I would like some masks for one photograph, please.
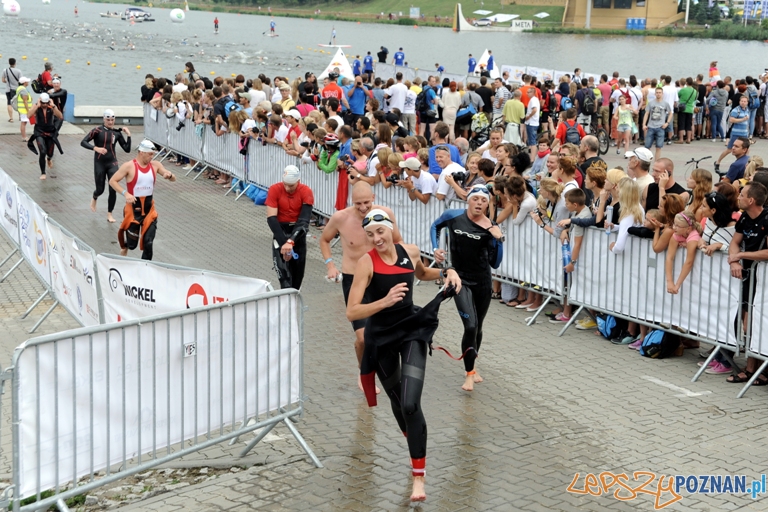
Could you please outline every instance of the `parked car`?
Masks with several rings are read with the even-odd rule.
[[[492,25],[493,21],[487,18],[483,18],[483,19],[476,20],[472,23],[476,27],[487,27]]]

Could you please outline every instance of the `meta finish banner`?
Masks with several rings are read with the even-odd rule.
[[[16,183],[0,168],[0,226],[13,241],[18,245],[19,241],[18,212],[17,208],[16,187]]]
[[[51,284],[50,263],[45,233],[47,214],[20,188],[16,186],[16,196],[18,204],[19,244],[23,257],[50,289]]]
[[[93,254],[89,251],[79,250],[75,239],[64,234],[61,229],[48,220],[47,225],[53,292],[56,298],[79,323],[84,326],[94,326],[100,323],[95,271]]]
[[[266,292],[270,282],[258,279],[185,268],[172,267],[153,263],[149,261],[98,255],[96,259],[104,310],[104,323],[111,323],[130,320],[212,304],[255,295]]]

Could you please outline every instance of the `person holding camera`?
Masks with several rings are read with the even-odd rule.
[[[424,205],[428,203],[432,195],[437,190],[437,183],[434,177],[428,172],[421,168],[421,163],[418,158],[410,157],[398,164],[406,173],[408,179],[396,181],[396,184],[407,191],[409,199],[412,201],[420,200]]]
[[[367,90],[363,84],[362,77],[358,75],[355,78],[354,84],[346,88],[345,87],[348,107],[344,121],[345,125],[356,126],[357,119],[365,115],[365,108],[367,100],[373,97],[371,92]]]
[[[58,147],[61,154],[63,152],[57,138],[57,132],[55,120],[63,118],[63,114],[50,99],[48,93],[42,93],[37,102],[29,110],[27,115],[31,119],[34,115],[35,122],[33,134],[29,140],[27,146],[34,153],[39,155],[39,164],[41,172],[40,180],[46,180],[46,160],[48,168],[52,169],[53,165],[53,159],[54,147]]]
[[[94,152],[94,170],[95,188],[90,205],[91,211],[96,212],[97,198],[104,193],[105,185],[114,175],[118,169],[118,163],[116,155],[116,146],[118,145],[127,153],[131,151],[131,131],[126,127],[115,129],[115,113],[110,109],[106,109],[103,115],[103,124],[91,130],[81,141],[81,146]],[[113,211],[116,203],[116,191],[110,187],[108,193],[108,210],[107,219],[109,223],[114,223]]]
[[[347,319],[352,322],[367,320],[364,331],[365,342],[361,363],[360,374],[368,405],[372,407],[377,405],[374,375],[378,374],[382,386],[390,399],[392,410],[401,431],[406,438],[411,459],[413,480],[411,502],[426,501],[425,480],[427,426],[420,400],[423,388],[427,356],[438,324],[438,311],[442,301],[464,290],[460,277],[455,269],[428,268],[422,263],[418,246],[395,243],[397,234],[394,222],[386,211],[372,208],[363,218],[362,227],[373,248],[362,255],[356,264],[347,306]],[[431,302],[422,308],[413,304],[414,277],[420,280],[436,280],[444,277],[446,285]]]
[[[445,263],[447,255],[446,251],[439,248],[440,231],[445,228],[449,234],[449,241],[451,264],[461,278],[462,286],[455,300],[464,328],[461,347],[466,373],[462,390],[473,391],[475,383],[484,381],[475,370],[475,362],[483,337],[483,322],[490,306],[492,290],[491,267],[498,268],[502,259],[504,237],[499,226],[488,218],[487,213],[490,202],[490,194],[486,185],[475,185],[469,192],[467,198],[467,209],[448,209],[431,225],[431,237],[435,260],[439,264]]]

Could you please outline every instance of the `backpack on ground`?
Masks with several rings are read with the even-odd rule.
[[[568,96],[562,96],[561,100],[560,101],[560,106],[561,110],[566,110],[573,107],[572,99]]]
[[[581,136],[578,129],[580,125],[574,119],[572,126],[568,121],[564,121],[566,126],[565,139],[566,143],[571,143],[579,145],[581,141]]]
[[[760,104],[760,101],[756,90],[752,88],[748,88],[747,90],[749,102],[748,103],[748,108],[752,110],[759,108]]]
[[[588,92],[584,95],[583,106],[583,113],[588,115],[592,115],[596,112],[595,107],[595,100],[593,96]]]
[[[629,323],[626,320],[617,318],[611,315],[607,315],[603,317],[599,315],[596,320],[598,328],[598,330],[602,336],[609,340],[618,338],[626,332]]]
[[[642,356],[659,359],[665,358],[674,354],[680,344],[680,339],[678,335],[659,330],[653,330],[647,334],[643,340],[639,351]]]

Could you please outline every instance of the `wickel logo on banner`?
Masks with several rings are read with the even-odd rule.
[[[122,288],[126,297],[148,303],[155,303],[154,293],[154,289],[150,288],[132,286],[132,285],[124,283],[121,273],[115,268],[109,268],[109,285],[112,291],[117,292],[118,288]]]

